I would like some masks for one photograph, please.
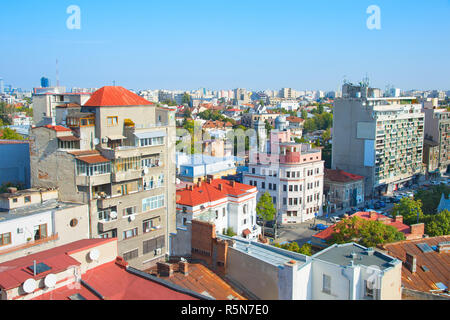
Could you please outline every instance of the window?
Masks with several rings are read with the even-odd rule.
[[[107,117],[107,125],[110,126],[114,126],[118,125],[118,117],[116,116],[112,116],[114,117]]]
[[[138,249],[135,249],[135,250],[124,253],[123,256],[124,260],[128,261],[134,259],[138,257]]]
[[[274,197],[276,196],[272,197],[273,201],[273,204],[276,204],[276,197]]]
[[[128,230],[123,232],[123,239],[126,239],[134,237],[138,235],[138,229],[136,226],[136,228]]]
[[[273,190],[276,191],[277,189],[276,184],[273,184]]]
[[[24,199],[25,203],[27,203],[31,202],[31,196],[25,196]]]
[[[123,216],[128,216],[136,213],[137,212],[136,210],[136,206],[134,206],[132,207],[124,208],[123,211]]]
[[[283,191],[286,192],[287,190],[287,185],[283,185]]]
[[[13,203],[17,203],[18,201],[18,199],[17,198],[13,198]]]
[[[331,277],[325,274],[323,274],[323,285],[322,292],[329,294],[331,294]]]
[[[70,226],[73,227],[77,226],[78,222],[78,220],[74,218],[74,220],[73,218],[70,222]]]
[[[101,211],[98,212],[98,220],[100,221],[107,222],[118,219],[117,218],[116,209],[116,207],[112,207],[112,208]],[[111,217],[111,213],[114,212],[115,214],[114,218]]]
[[[283,198],[283,205],[287,205],[287,198]]]
[[[165,236],[160,236],[160,237],[152,239],[147,240],[143,242],[143,253],[146,254],[155,251],[156,249],[160,249],[164,248]]]
[[[365,293],[365,297],[369,297],[374,298],[374,283],[366,280],[364,280]]]
[[[265,182],[262,182],[262,189],[265,189]]]
[[[47,224],[43,224],[34,227],[34,240],[36,241],[38,240],[47,238]]]
[[[11,244],[11,233],[5,233],[0,235],[0,246],[3,246]]]
[[[141,168],[141,161],[140,157],[130,157],[128,158],[116,159],[114,163],[114,172],[126,172],[132,170],[140,170]]]
[[[161,223],[161,219],[159,216],[157,217],[143,221],[143,232],[146,233],[159,229]]]
[[[255,174],[255,168],[252,168],[252,174]]]
[[[246,203],[243,207],[243,213],[246,214],[247,212],[247,205]]]
[[[164,137],[156,137],[152,138],[148,138],[140,139],[140,145],[141,147],[146,146],[150,146],[163,145],[164,143]]]
[[[111,166],[109,162],[107,163],[88,164],[82,161],[78,160],[76,161],[76,165],[77,175],[80,176],[92,176],[111,173]]]
[[[225,217],[226,213],[226,212],[225,208],[222,209],[223,217]]]
[[[159,196],[155,196],[148,198],[142,200],[142,211],[144,212],[148,211],[153,210],[164,207],[164,203],[165,197],[164,195],[157,195]]]

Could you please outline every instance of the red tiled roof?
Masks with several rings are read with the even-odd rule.
[[[200,186],[196,185],[192,186],[193,190],[189,190],[189,188],[177,191],[177,204],[191,206],[197,206],[204,203],[218,201],[218,200],[227,198],[227,196],[231,196],[238,197],[245,194],[253,189],[256,189],[256,187],[235,182],[222,179],[215,179],[210,182],[202,182]],[[218,189],[220,184],[222,186],[222,190]]]
[[[215,273],[200,263],[188,263],[188,274],[185,275],[179,271],[179,264],[172,264],[173,270],[173,275],[169,277],[167,276],[158,275],[156,266],[152,267],[148,272],[172,283],[179,286],[193,291],[202,294],[206,291],[206,292],[217,300],[229,300],[231,296],[239,300],[245,300],[247,299],[237,292],[227,283]]]
[[[406,235],[410,233],[411,228],[407,225],[376,212],[357,212],[349,217],[355,216],[366,220],[379,221],[385,221],[387,225],[393,226],[399,231]],[[327,240],[330,239],[335,229],[336,223],[326,229],[312,236],[319,239]]]
[[[73,136],[64,136],[60,137],[57,137],[58,140],[63,141],[80,141],[81,139],[77,137]]]
[[[68,244],[23,257],[5,262],[0,264],[0,288],[7,290],[18,287],[29,278],[39,279],[43,278],[50,273],[57,273],[65,270],[71,266],[80,265],[80,262],[68,255],[75,250],[86,249],[111,241],[116,241],[116,239],[85,239]],[[33,272],[26,267],[33,265],[35,259],[37,263],[44,263],[49,266],[51,270],[44,272],[33,277]]]
[[[305,120],[299,117],[291,116],[290,116],[286,118],[287,121],[297,123],[301,123],[305,121]]]
[[[338,182],[352,182],[364,179],[364,177],[346,172],[342,170],[333,170],[325,168],[325,179]]]
[[[450,241],[450,235],[446,236],[433,237],[421,239],[402,241],[383,245],[383,249],[386,250],[387,254],[405,262],[407,253],[414,255],[416,258],[416,272],[412,273],[405,265],[405,263],[402,264],[402,285],[406,288],[425,292],[429,293],[430,290],[438,290],[436,283],[441,282],[449,288],[450,286],[450,251],[437,253],[435,250],[424,253],[416,244],[425,243],[431,247],[436,246],[440,243]],[[428,267],[428,271],[425,271],[422,266]]]
[[[110,162],[110,160],[100,155],[94,155],[90,156],[83,156],[77,157],[77,159],[84,162],[89,164],[102,163]]]
[[[106,86],[94,92],[88,101],[83,105],[86,107],[118,106],[140,106],[153,105],[153,103],[148,101],[136,94],[122,87],[118,86]]]
[[[54,125],[44,125],[46,126],[42,126],[48,129],[53,130],[57,132],[66,132],[71,131],[71,129],[58,125],[52,126]]]

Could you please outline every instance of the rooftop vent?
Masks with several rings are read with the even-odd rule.
[[[374,252],[374,249],[372,248],[368,248],[367,247],[366,252],[368,256],[373,256]]]
[[[440,253],[442,252],[446,252],[450,251],[450,241],[446,241],[448,242],[443,242],[439,243],[437,247],[437,251]]]
[[[353,251],[354,252],[351,252],[350,256],[352,259],[356,259],[357,257],[357,253]]]

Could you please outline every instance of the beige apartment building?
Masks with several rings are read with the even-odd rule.
[[[92,94],[91,98],[81,107],[65,109],[62,115],[54,117],[60,119],[61,123],[33,128],[31,154],[33,186],[58,187],[62,200],[82,202],[88,204],[90,216],[90,238],[118,238],[118,249],[121,256],[135,268],[146,269],[165,257],[169,250],[169,234],[176,231],[175,211],[175,110],[157,106],[121,87],[103,87]]]

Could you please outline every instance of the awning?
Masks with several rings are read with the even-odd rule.
[[[111,135],[106,137],[110,140],[121,140],[128,139],[125,136],[121,135]]]
[[[251,234],[251,231],[249,229],[245,229],[243,232],[243,234],[245,237]]]
[[[77,137],[73,136],[64,136],[60,137],[57,137],[58,140],[63,141],[80,141],[81,139]]]
[[[133,134],[139,139],[143,139],[160,137],[164,137],[166,136],[166,132],[164,131],[154,131],[150,132],[140,132]]]
[[[110,162],[110,160],[99,155],[92,155],[94,156],[89,156],[77,157],[76,159],[89,164],[103,163]]]

